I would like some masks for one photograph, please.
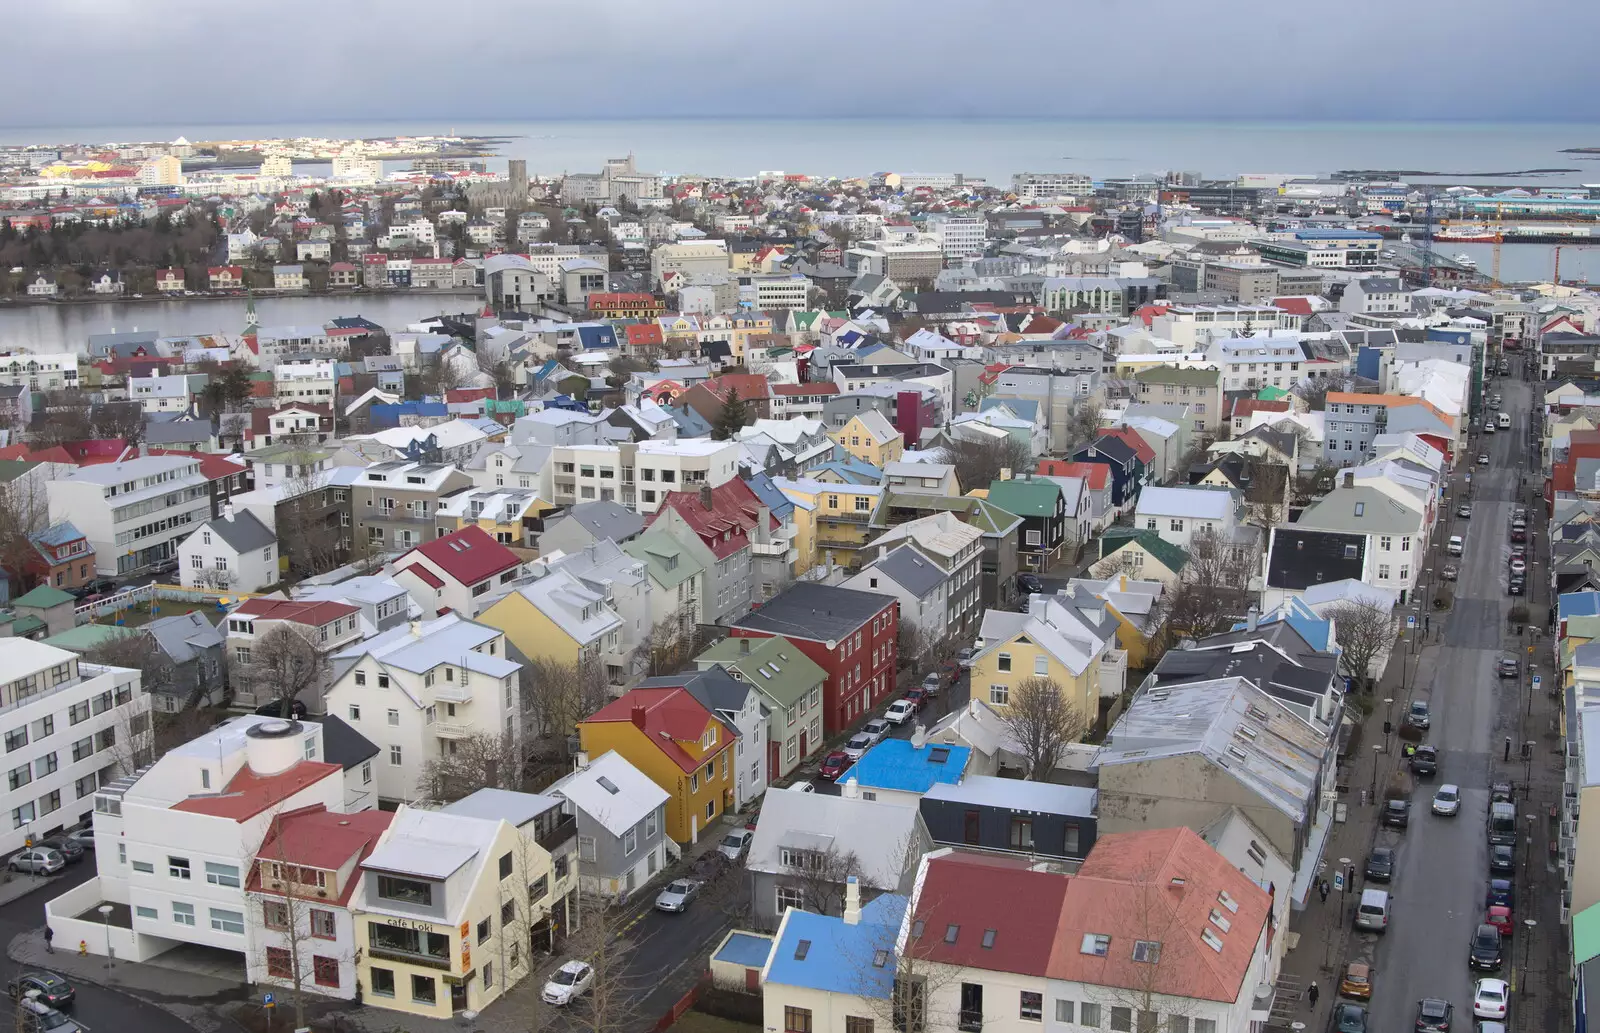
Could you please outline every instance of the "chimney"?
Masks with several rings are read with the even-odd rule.
[[[713,509],[712,487],[707,483],[702,483],[699,490],[699,497],[703,508],[709,511]]]
[[[739,651],[740,655],[748,655],[750,651],[750,641],[748,637],[741,637],[738,639],[739,647]]]
[[[1247,630],[1252,633],[1257,632],[1259,622],[1260,612],[1256,605],[1252,603],[1247,612]]]
[[[911,745],[913,749],[920,749],[927,745],[926,727],[922,723],[917,723],[914,727],[910,740]]]
[[[420,620],[413,620],[409,622],[410,635],[415,638],[420,638],[422,635],[422,625]]]
[[[234,518],[234,510],[231,501],[225,501],[222,507],[222,518],[227,521],[232,522]]]
[[[843,922],[847,925],[858,925],[861,917],[860,895],[858,877],[851,874],[847,879],[845,901],[843,915]]]
[[[849,799],[860,799],[860,790],[858,780],[853,776],[846,780],[841,789],[841,797]]]
[[[631,710],[631,719],[633,724],[640,729],[644,729],[646,725],[646,709],[642,706],[634,706]]]

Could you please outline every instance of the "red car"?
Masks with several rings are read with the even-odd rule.
[[[821,764],[820,774],[830,780],[837,780],[853,763],[845,752],[836,750],[829,753]]]
[[[903,698],[911,703],[920,711],[926,704],[929,698],[927,693],[920,687],[914,688],[907,692]]]
[[[1485,918],[1483,923],[1495,926],[1503,937],[1510,937],[1514,934],[1515,923],[1510,909],[1502,905],[1496,905],[1488,908]]]

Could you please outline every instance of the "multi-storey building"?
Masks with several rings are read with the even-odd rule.
[[[629,445],[583,445],[557,446],[551,450],[550,465],[554,502],[559,506],[591,501],[617,501],[644,514],[655,512],[666,495],[675,490],[694,490],[703,484],[717,487],[736,477],[741,452],[738,443],[703,439],[665,441],[649,440]]]
[[[332,404],[336,393],[337,379],[336,364],[331,360],[297,359],[279,363],[273,368],[274,390],[276,402],[280,407],[296,403]]]
[[[966,257],[982,255],[985,249],[988,227],[987,220],[981,215],[971,216],[941,213],[928,216],[927,229],[938,243],[946,262]]]
[[[1012,178],[1012,191],[1021,200],[1036,200],[1087,194],[1093,192],[1093,180],[1088,174],[1074,173],[1033,173],[1015,173]]]
[[[78,388],[79,384],[78,364],[79,356],[74,353],[39,353],[14,352],[0,356],[0,383],[11,386],[23,385],[35,391]]]
[[[210,485],[202,473],[200,460],[192,456],[160,455],[82,467],[46,485],[52,521],[72,519],[94,548],[97,572],[104,575],[119,574],[175,557],[178,543],[193,527],[211,516]]]
[[[243,601],[227,618],[227,650],[230,666],[230,681],[236,704],[254,706],[277,700],[287,689],[278,683],[283,664],[262,653],[264,649],[280,653],[282,646],[262,646],[282,628],[300,636],[321,658],[315,684],[300,687],[299,702],[312,712],[322,713],[326,689],[333,676],[329,660],[342,647],[361,638],[360,607],[337,601],[292,601],[259,597]]]
[[[471,478],[451,464],[386,461],[367,467],[351,485],[351,513],[355,528],[354,540],[375,551],[410,549],[443,535],[439,515],[443,500],[473,487]]]

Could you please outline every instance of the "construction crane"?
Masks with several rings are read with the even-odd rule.
[[[1564,249],[1591,249],[1598,245],[1576,244],[1565,244],[1554,247],[1554,259],[1553,282],[1558,287],[1561,283],[1559,274],[1561,261],[1561,254]]]
[[[1492,287],[1498,289],[1501,285],[1501,265],[1503,234],[1503,204],[1497,201],[1495,212],[1491,279]]]
[[[1434,212],[1432,190],[1425,194],[1424,223],[1421,245],[1418,249],[1422,267],[1422,284],[1424,288],[1432,286],[1433,264],[1434,260],[1433,243]]]

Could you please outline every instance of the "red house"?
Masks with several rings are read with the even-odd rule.
[[[808,582],[797,582],[735,623],[730,630],[731,637],[785,637],[828,674],[824,683],[824,736],[828,736],[844,730],[894,695],[898,648],[898,599],[885,595]]]

